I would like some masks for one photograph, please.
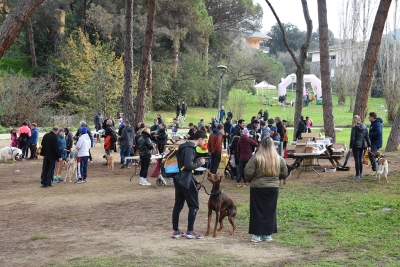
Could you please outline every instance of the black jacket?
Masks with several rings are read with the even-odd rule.
[[[238,126],[240,125],[237,125],[233,128],[232,133],[232,138],[235,136],[239,136],[240,138],[241,134],[242,129]]]
[[[269,113],[268,110],[265,110],[263,115],[264,119],[264,121],[268,121],[269,117]]]
[[[66,148],[67,150],[71,150],[73,146],[73,138],[72,133],[69,132],[66,136]]]
[[[45,134],[41,142],[42,149],[40,155],[46,157],[50,160],[57,160],[62,157],[61,156],[58,143],[58,137],[55,133],[51,131],[51,132]]]
[[[301,120],[298,125],[298,127],[296,133],[296,139],[300,139],[301,138],[301,134],[307,132],[306,122],[303,120]]]
[[[281,142],[283,142],[284,138],[284,131],[285,133],[284,127],[282,122],[278,122],[277,124],[276,122],[277,132],[279,133]]]
[[[181,171],[174,178],[184,187],[188,189],[191,183],[197,184],[195,178],[192,171],[200,167],[201,167],[201,163],[196,161],[196,148],[193,142],[185,142],[179,146],[179,151],[177,157],[178,162],[178,166]]]
[[[165,145],[167,141],[168,135],[168,134],[165,130],[160,128],[160,130],[157,135],[157,143],[163,145]]]
[[[181,109],[180,105],[178,103],[176,106],[176,110],[178,113]]]
[[[231,127],[231,123],[229,122],[225,122],[224,125],[224,129],[225,135],[228,134],[229,135]]]
[[[140,158],[151,158],[151,153],[153,149],[153,145],[150,138],[150,134],[149,134],[146,132],[142,132],[142,134],[138,141],[138,146]]]
[[[102,127],[104,130],[109,126],[106,124],[108,119],[105,119],[103,122]],[[115,127],[114,120],[112,120],[112,127]]]
[[[233,113],[232,112],[228,112],[227,115],[227,119],[228,117],[231,121],[233,117]]]
[[[368,148],[369,147],[371,146],[370,138],[369,140],[368,130],[366,126],[363,124],[361,123],[357,125],[352,127],[351,133],[350,146],[351,149],[358,148],[366,148],[365,145],[365,141]]]

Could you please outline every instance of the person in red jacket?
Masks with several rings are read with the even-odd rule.
[[[237,186],[240,187],[240,186],[247,187],[247,183],[246,179],[244,175],[244,169],[247,163],[250,159],[252,156],[253,147],[258,147],[258,143],[249,137],[249,132],[246,128],[242,130],[242,135],[239,140],[237,146],[237,152],[239,159],[239,165],[237,171]],[[242,185],[240,184],[241,178],[242,176],[244,184]]]
[[[209,152],[210,150],[211,156],[211,161],[210,172],[214,174],[216,174],[217,171],[221,160],[222,144],[223,136],[222,132],[224,127],[222,124],[218,124],[216,128],[213,131],[209,138],[208,147]]]

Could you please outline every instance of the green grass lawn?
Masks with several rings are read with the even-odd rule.
[[[349,108],[350,99],[349,96],[346,103],[343,107],[338,105],[337,96],[333,94],[335,124],[340,125],[351,125],[353,113]],[[188,107],[186,123],[192,122],[197,123],[203,118],[207,123],[211,121],[211,117],[217,114],[217,108]],[[261,101],[261,96],[254,95],[252,101],[246,104],[245,112],[243,117],[246,121],[250,121],[251,117],[256,115],[260,109],[265,110],[266,106],[265,101]],[[303,108],[303,116],[310,116],[315,125],[323,125],[323,116],[322,105],[317,105],[313,103],[308,106]],[[376,111],[379,117],[383,117],[384,125],[389,126],[385,124],[386,116],[384,112],[385,100],[382,98],[369,98],[368,111]],[[294,115],[294,106],[291,114],[289,106],[283,109],[279,106],[268,106],[270,117],[280,116],[284,119],[289,120]],[[175,118],[175,110],[171,111],[159,111],[149,112],[146,116],[146,124],[151,124],[157,113],[161,113],[163,118]],[[272,96],[277,97],[278,93],[277,90],[270,90],[269,97],[272,102]],[[290,91],[288,94],[288,99],[292,98]],[[225,106],[225,110],[229,109],[229,106]]]

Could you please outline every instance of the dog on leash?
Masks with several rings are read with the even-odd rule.
[[[215,211],[216,215],[216,219],[213,233],[213,237],[217,237],[220,230],[224,228],[223,221],[224,217],[228,216],[228,219],[231,224],[233,228],[232,235],[235,235],[237,228],[234,221],[236,214],[236,206],[232,199],[225,193],[220,190],[220,184],[223,179],[223,176],[219,176],[215,174],[208,172],[208,176],[207,178],[213,185],[210,197],[208,203],[208,223],[207,230],[205,235],[209,235],[210,231],[210,227],[212,216],[212,211]],[[218,223],[221,225],[217,230]]]
[[[18,148],[14,147],[5,147],[0,150],[0,160],[5,160],[3,161],[7,162],[7,156],[10,155],[11,155],[11,159],[14,161],[17,159],[21,159],[23,155],[22,154],[22,150]]]
[[[388,180],[387,176],[388,174],[388,162],[384,155],[378,151],[374,156],[376,158],[378,166],[375,176],[375,180],[378,180],[378,183],[380,183],[381,175],[383,174],[385,177],[387,183],[389,183]]]
[[[64,180],[64,184],[66,182],[68,177],[69,177],[69,182],[72,182],[71,178],[74,176],[76,180],[78,179],[77,174],[77,165],[78,151],[76,150],[74,150],[70,152],[69,156],[66,160],[67,168],[67,174]]]
[[[114,157],[110,155],[106,155],[105,157],[107,161],[107,166],[109,171],[113,171],[114,169]]]

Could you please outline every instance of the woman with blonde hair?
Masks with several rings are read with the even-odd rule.
[[[353,178],[360,179],[364,177],[362,171],[363,164],[362,162],[365,149],[370,149],[371,144],[370,141],[367,127],[362,123],[359,115],[354,115],[352,124],[353,126],[351,130],[350,148],[350,152],[352,152],[355,160],[356,176]]]
[[[288,170],[284,159],[278,155],[273,140],[269,137],[262,139],[258,152],[252,156],[245,168],[245,173],[247,181],[250,182],[250,211],[249,234],[253,234],[251,242],[272,241],[272,234],[277,232],[276,211],[280,179],[285,179],[288,175]]]

